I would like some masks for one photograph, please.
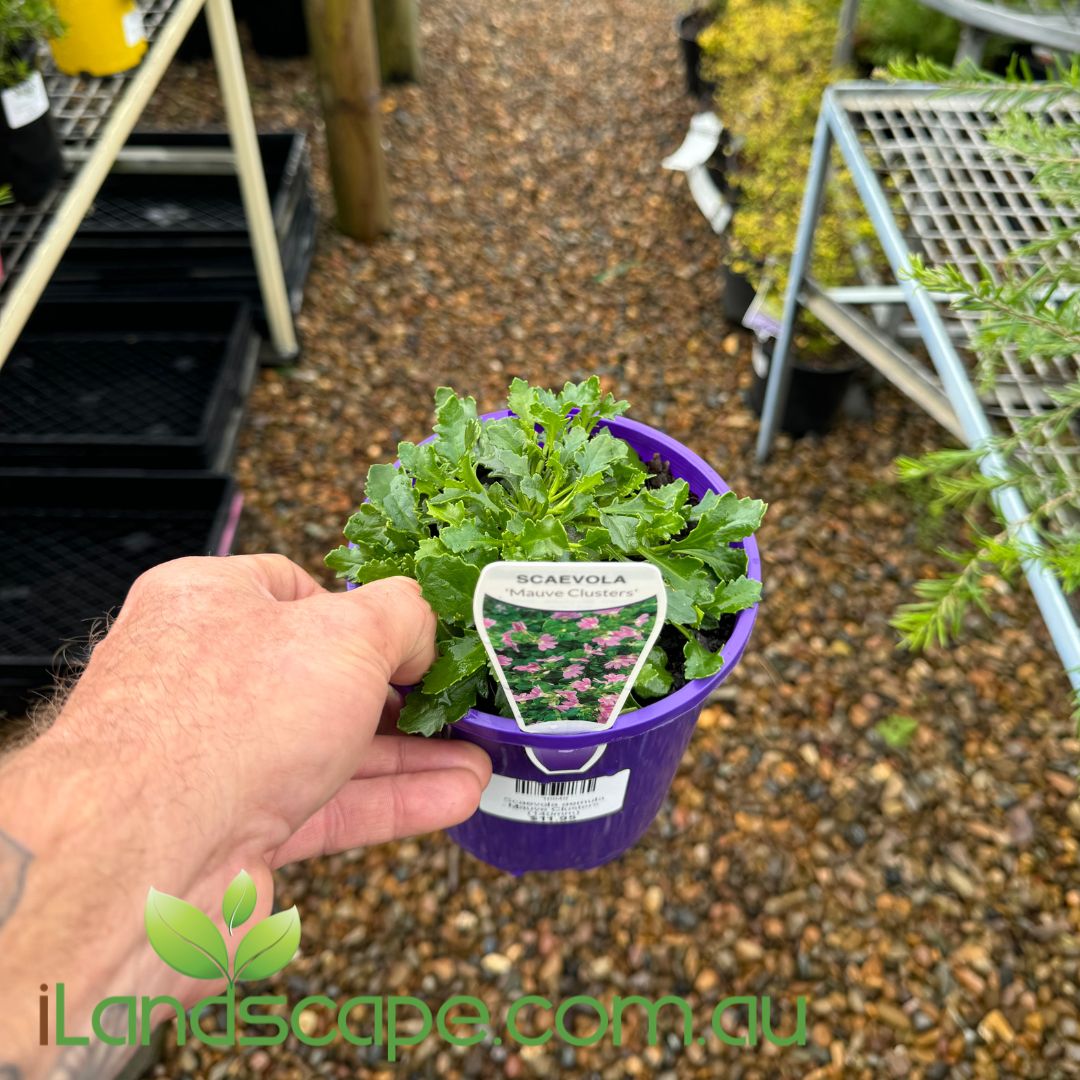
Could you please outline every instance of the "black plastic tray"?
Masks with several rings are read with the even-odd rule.
[[[104,182],[91,208],[72,241],[72,249],[122,244],[157,249],[166,236],[170,245],[199,246],[208,241],[247,247],[248,233],[238,179],[235,174],[197,174],[179,168],[175,171],[113,172]],[[259,144],[275,226],[280,238],[288,228],[301,198],[309,193],[310,163],[305,134],[292,131],[259,134]],[[227,150],[231,144],[228,134],[140,131],[131,135],[126,146]]]
[[[85,658],[85,643],[95,622],[119,607],[136,576],[157,563],[183,556],[221,553],[234,519],[235,488],[230,477],[165,474],[133,475],[0,470],[0,695],[0,708],[13,713],[33,691],[50,685],[50,673]],[[55,659],[63,646],[65,657]]]
[[[0,374],[0,465],[27,466],[207,469],[222,468],[231,418],[250,390],[258,347],[248,306],[241,302],[194,303],[150,300],[40,304]]]
[[[144,214],[158,219],[157,227],[137,225],[138,218],[115,213],[85,223],[55,272],[45,295],[48,300],[179,297],[189,300],[247,300],[252,304],[260,332],[265,333],[261,293],[235,178],[145,175],[123,177],[125,183],[138,181],[157,191],[156,199],[142,204]],[[302,307],[304,287],[313,256],[319,217],[309,185],[309,161],[303,136],[272,136],[289,141],[289,150],[281,164],[281,184],[272,195],[287,289],[294,314]],[[168,209],[180,206],[185,186],[192,190],[205,182],[232,185],[232,195],[219,201],[214,212],[188,217]],[[147,143],[169,145],[224,145],[225,137],[166,133],[142,136]],[[164,179],[176,180],[176,186],[164,202],[159,184]]]

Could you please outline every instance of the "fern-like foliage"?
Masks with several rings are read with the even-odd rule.
[[[978,357],[978,389],[985,394],[1010,377],[1006,361],[1037,383],[1061,366],[1073,373],[1068,380],[1045,380],[1042,407],[984,445],[973,449],[945,450],[898,462],[900,477],[929,491],[933,510],[958,509],[969,520],[970,538],[965,550],[944,552],[957,567],[952,573],[916,585],[917,600],[900,608],[892,622],[909,648],[949,644],[961,634],[970,610],[988,612],[1000,582],[1013,583],[1026,562],[1035,561],[1057,574],[1067,594],[1080,588],[1080,352],[1080,130],[1061,106],[1080,101],[1080,58],[1059,65],[1049,80],[1035,81],[1023,64],[1015,63],[1004,78],[992,75],[967,62],[951,69],[931,60],[892,66],[893,77],[940,84],[945,92],[976,92],[985,98],[985,107],[1002,114],[1001,122],[988,136],[990,143],[1030,174],[1037,193],[1060,213],[1042,238],[1011,253],[1003,264],[966,272],[952,265],[929,266],[915,257],[909,275],[928,291],[948,294],[953,308],[978,318],[971,343]],[[1008,525],[996,510],[996,497],[1005,486],[1016,486],[1030,509],[1023,523]],[[988,455],[995,455],[999,465],[985,474]],[[997,526],[986,529],[987,510],[997,517]]]

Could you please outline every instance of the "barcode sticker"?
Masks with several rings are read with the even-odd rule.
[[[122,18],[123,31],[126,44],[130,49],[146,39],[142,10],[136,9],[124,14]]]
[[[544,824],[566,824],[608,816],[622,809],[630,773],[629,768],[612,775],[588,778],[545,781],[528,780],[494,774],[480,799],[480,810],[495,817]]]
[[[0,94],[4,115],[9,129],[14,130],[27,126],[45,114],[49,108],[49,101],[41,72],[34,71],[29,77],[21,83],[3,90]]]

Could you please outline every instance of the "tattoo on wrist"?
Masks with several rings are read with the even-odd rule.
[[[33,857],[29,851],[0,829],[0,928],[2,928],[15,911],[23,894],[28,867]],[[0,1080],[10,1080],[4,1073],[0,1071]]]

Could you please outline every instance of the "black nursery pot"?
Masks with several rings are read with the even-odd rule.
[[[792,366],[789,394],[780,423],[781,430],[795,437],[826,433],[831,427],[857,365],[828,369],[814,368],[796,361]],[[755,340],[752,384],[746,395],[748,404],[760,419],[762,413],[775,341],[770,340],[763,344]]]
[[[54,188],[63,174],[64,166],[59,143],[51,113],[48,109],[34,120],[14,128],[10,126],[6,109],[0,107],[0,184],[10,184],[15,200],[25,205],[33,205],[42,201]]]
[[[305,56],[309,51],[309,42],[303,0],[246,0],[242,3],[238,1],[234,4],[242,14],[249,28],[252,44],[260,56],[282,58]]]
[[[722,310],[726,321],[736,324],[741,324],[746,312],[756,295],[756,289],[746,276],[733,270],[728,266],[724,266],[723,273]]]
[[[701,76],[700,67],[702,51],[697,41],[697,35],[709,25],[710,17],[707,11],[695,9],[676,17],[675,27],[685,67],[687,93],[695,98],[711,97],[716,88],[714,83]]]

